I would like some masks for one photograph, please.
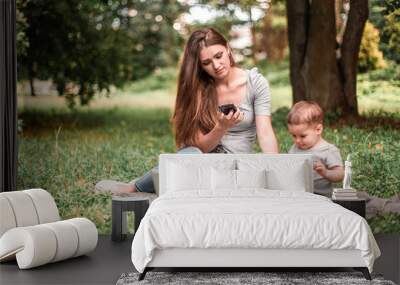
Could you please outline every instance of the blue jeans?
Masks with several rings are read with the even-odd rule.
[[[135,185],[136,189],[140,192],[155,193],[155,190],[151,172],[152,172],[152,170],[158,170],[158,166],[157,166],[153,168],[153,169],[147,172],[141,177],[136,180]],[[190,146],[191,147],[186,147],[181,149],[177,151],[177,153],[182,154],[199,154],[203,153],[200,149],[196,147]]]

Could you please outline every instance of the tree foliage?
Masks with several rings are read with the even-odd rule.
[[[224,11],[227,17],[227,19],[216,22],[213,24],[220,24],[219,30],[223,32],[231,28],[233,24],[246,24],[250,27],[251,37],[251,44],[248,48],[251,50],[250,55],[253,60],[253,64],[257,62],[257,58],[256,56],[259,49],[259,44],[257,38],[257,26],[262,26],[262,19],[255,19],[254,14],[254,10],[256,9],[265,13],[267,12],[271,5],[271,0],[241,0],[237,1],[229,0],[213,0],[209,1],[199,0],[199,3],[207,4],[212,6],[220,11]],[[234,14],[239,9],[242,13],[247,15],[247,20],[241,20]],[[246,53],[247,49],[242,51]],[[262,35],[260,32],[258,35]]]
[[[27,20],[23,13],[23,9],[26,4],[26,2],[22,0],[17,0],[16,3],[16,29],[17,31],[16,36],[17,56],[21,56],[25,54],[26,50],[29,45],[29,43],[25,33],[25,31],[28,25]]]
[[[389,57],[397,63],[400,63],[400,1],[392,1],[393,5],[387,9],[387,13],[385,16],[387,23],[383,30],[383,42],[387,44],[387,49],[389,52]]]
[[[111,85],[120,86],[127,81],[141,78],[149,74],[156,67],[164,64],[170,59],[167,52],[171,52],[170,57],[176,58],[176,53],[170,47],[171,42],[175,44],[180,38],[171,25],[186,7],[175,1],[168,1],[156,0],[151,1],[129,0],[68,0],[52,1],[48,0],[25,2],[20,11],[26,18],[27,26],[25,33],[29,43],[25,54],[20,57],[20,78],[27,78],[52,79],[56,85],[59,94],[67,94],[72,103],[75,96],[79,96],[81,104],[87,104],[97,91],[108,91]]]
[[[372,0],[370,3],[370,19],[374,26],[381,32],[380,39],[380,49],[383,51],[384,57],[393,60],[397,63],[400,63],[400,1],[396,0]]]
[[[379,49],[379,41],[380,43],[379,31],[367,20],[363,34],[360,49],[358,61],[358,70],[361,72],[366,72],[372,70],[379,69],[385,67],[385,63],[382,52]]]

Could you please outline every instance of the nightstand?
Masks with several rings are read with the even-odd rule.
[[[350,210],[358,214],[364,218],[366,217],[366,200],[361,198],[355,198],[353,199],[332,199],[333,202],[338,204],[345,208]]]
[[[157,196],[157,195],[149,193],[142,193],[136,192],[138,193],[123,195],[125,196],[112,196],[112,241],[123,241],[127,236],[127,212],[134,212],[135,216],[135,223],[134,227],[135,233],[139,226],[139,225],[147,210],[150,204]]]

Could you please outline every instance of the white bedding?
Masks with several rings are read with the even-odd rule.
[[[328,198],[306,192],[269,190],[263,189],[243,189],[239,191],[223,191],[213,192],[197,191],[173,192],[164,194],[153,202],[142,221],[135,235],[132,246],[132,261],[136,269],[141,273],[152,258],[155,249],[176,248],[255,248],[326,249],[359,249],[363,258],[371,273],[374,261],[381,254],[366,220],[354,213],[332,202]]]

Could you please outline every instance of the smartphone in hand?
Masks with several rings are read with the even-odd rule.
[[[218,107],[220,111],[221,112],[225,114],[226,115],[228,115],[232,109],[234,113],[238,110],[234,104],[225,104],[223,105],[222,105]]]

